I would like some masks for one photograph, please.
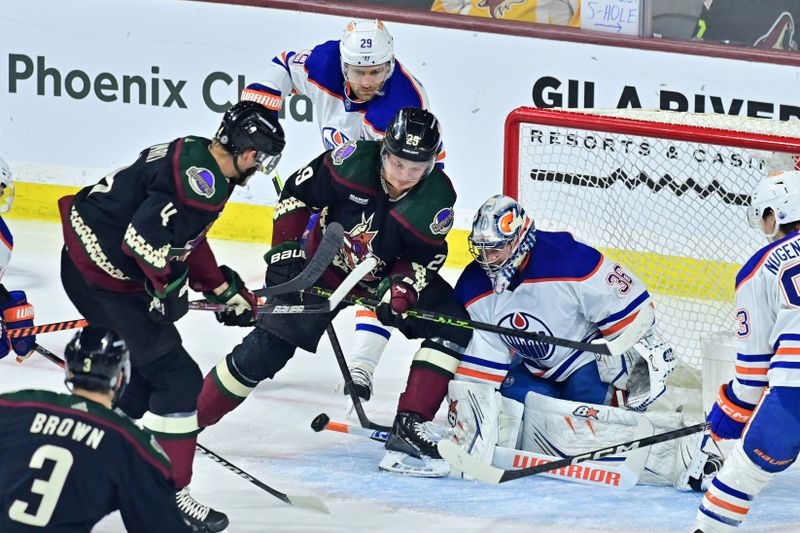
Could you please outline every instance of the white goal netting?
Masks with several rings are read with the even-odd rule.
[[[714,332],[733,329],[734,278],[741,264],[766,241],[746,223],[745,208],[755,184],[768,170],[795,165],[791,154],[800,154],[800,122],[783,123],[764,119],[640,110],[596,110],[574,111],[522,108],[513,111],[506,122],[504,192],[519,199],[540,229],[572,231],[576,238],[594,246],[635,272],[645,282],[656,303],[658,324],[686,366],[701,369],[700,340]]]

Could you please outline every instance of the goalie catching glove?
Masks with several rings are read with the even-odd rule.
[[[668,377],[674,370],[677,363],[671,347],[655,330],[650,330],[646,335],[620,356],[597,355],[596,359],[601,380],[612,385],[616,388],[629,391],[624,406],[635,411],[644,411],[659,397],[665,392]]]
[[[219,323],[229,326],[249,326],[253,325],[257,316],[257,299],[253,293],[247,289],[240,276],[232,268],[221,264],[220,269],[228,285],[226,289],[218,295],[213,292],[204,292],[203,294],[210,302],[227,305],[226,310],[214,312]]]
[[[413,286],[413,282],[408,278],[400,276],[394,276],[389,278],[385,278],[380,284],[377,290],[377,295],[381,301],[375,310],[376,316],[381,323],[388,326],[395,326],[398,315],[401,315],[407,311],[415,305],[418,299],[418,294],[416,290]]]

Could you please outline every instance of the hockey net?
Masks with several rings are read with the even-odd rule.
[[[793,154],[800,154],[800,125],[763,119],[643,110],[565,110],[518,108],[507,116],[505,137],[504,193],[521,201],[539,229],[570,231],[577,239],[601,249],[604,254],[635,272],[646,284],[655,301],[659,328],[681,358],[684,386],[698,386],[701,364],[700,339],[720,331],[733,331],[734,278],[741,264],[767,241],[747,224],[745,210],[751,191],[764,173],[794,167]]]

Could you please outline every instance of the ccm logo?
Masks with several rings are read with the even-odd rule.
[[[9,321],[17,321],[35,317],[34,316],[34,310],[32,304],[27,304],[22,306],[18,306],[8,310],[11,311],[12,315],[11,317],[7,316],[7,313],[3,313],[6,315],[4,318]]]

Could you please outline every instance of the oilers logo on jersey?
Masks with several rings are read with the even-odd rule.
[[[508,335],[500,335],[504,343],[522,357],[531,360],[541,360],[550,358],[553,355],[555,347],[553,345],[543,342],[520,338]],[[522,331],[532,331],[547,335],[552,336],[550,329],[540,320],[536,317],[526,312],[513,312],[502,317],[498,323],[499,326]]]
[[[349,142],[351,139],[340,130],[332,127],[323,127],[321,132],[322,134],[322,139],[326,150],[330,150]]]

